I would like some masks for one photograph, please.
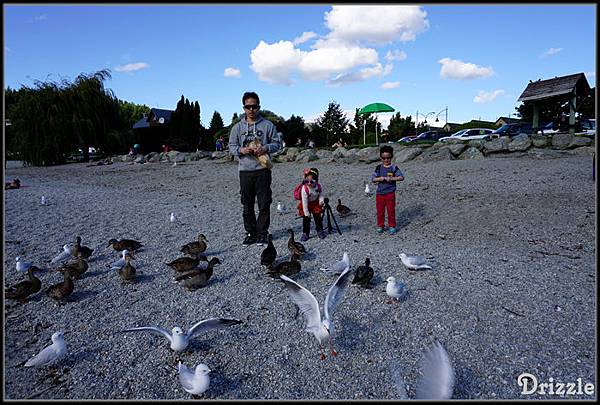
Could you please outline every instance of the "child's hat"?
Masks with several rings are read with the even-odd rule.
[[[309,174],[312,175],[315,180],[318,180],[319,174],[319,173],[318,169],[314,168],[309,168],[311,169],[305,168],[303,171],[304,177],[308,176]]]

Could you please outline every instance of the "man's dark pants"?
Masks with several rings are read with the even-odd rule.
[[[256,171],[239,171],[241,200],[243,207],[243,215],[244,227],[247,233],[257,237],[267,234],[270,224],[270,206],[272,202],[272,197],[271,182],[272,178],[270,169],[264,169]],[[258,218],[256,218],[254,207],[256,199],[258,202]]]

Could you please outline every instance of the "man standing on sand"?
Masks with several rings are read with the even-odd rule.
[[[243,107],[245,114],[231,129],[229,140],[229,150],[231,155],[239,157],[239,171],[241,200],[243,207],[243,218],[246,235],[243,244],[247,246],[256,243],[262,245],[268,242],[268,231],[270,223],[270,206],[272,202],[271,178],[271,171],[270,166],[263,166],[264,158],[259,161],[258,156],[272,154],[281,149],[281,140],[275,125],[270,121],[263,118],[258,112],[260,108],[259,96],[254,92],[245,92],[242,98]],[[257,220],[254,209],[255,201],[257,199],[259,212]]]

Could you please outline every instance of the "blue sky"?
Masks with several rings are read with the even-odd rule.
[[[34,80],[74,79],[80,73],[90,73],[106,68],[111,70],[112,78],[104,84],[120,99],[159,108],[174,109],[181,95],[201,105],[201,121],[207,126],[214,112],[218,110],[227,125],[235,111],[241,114],[241,95],[246,91],[256,91],[261,98],[261,106],[287,118],[294,113],[310,122],[325,111],[330,101],[336,101],[353,118],[355,108],[374,102],[390,103],[403,116],[436,112],[427,118],[430,122],[437,116],[443,125],[447,105],[449,122],[463,122],[473,119],[494,120],[513,112],[528,81],[584,72],[591,87],[595,86],[596,58],[596,6],[592,3],[573,5],[382,5],[378,6],[278,5],[32,5],[4,5],[4,84],[13,88],[33,85]],[[385,127],[391,113],[378,115]]]

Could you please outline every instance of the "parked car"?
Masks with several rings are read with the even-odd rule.
[[[541,134],[545,135],[548,134],[552,134],[560,132],[558,125],[556,122],[550,122],[542,127],[541,129],[537,131],[537,134]]]
[[[407,136],[402,138],[397,141],[399,143],[406,143],[410,142],[418,136],[416,135],[412,135],[414,136]]]
[[[497,138],[503,136],[513,137],[523,133],[531,135],[533,132],[532,123],[513,123],[511,124],[506,124],[497,129],[490,134],[490,138]]]
[[[464,140],[485,139],[489,139],[491,134],[492,134],[493,130],[488,128],[470,128],[468,129],[464,129],[459,131],[455,133],[450,136],[440,138],[439,141],[458,140]]]
[[[585,119],[581,121],[581,131],[576,133],[579,134],[595,136],[596,128],[596,119]]]
[[[427,131],[420,134],[410,142],[419,141],[438,141],[440,138],[445,137],[449,135],[449,132],[443,131]]]

